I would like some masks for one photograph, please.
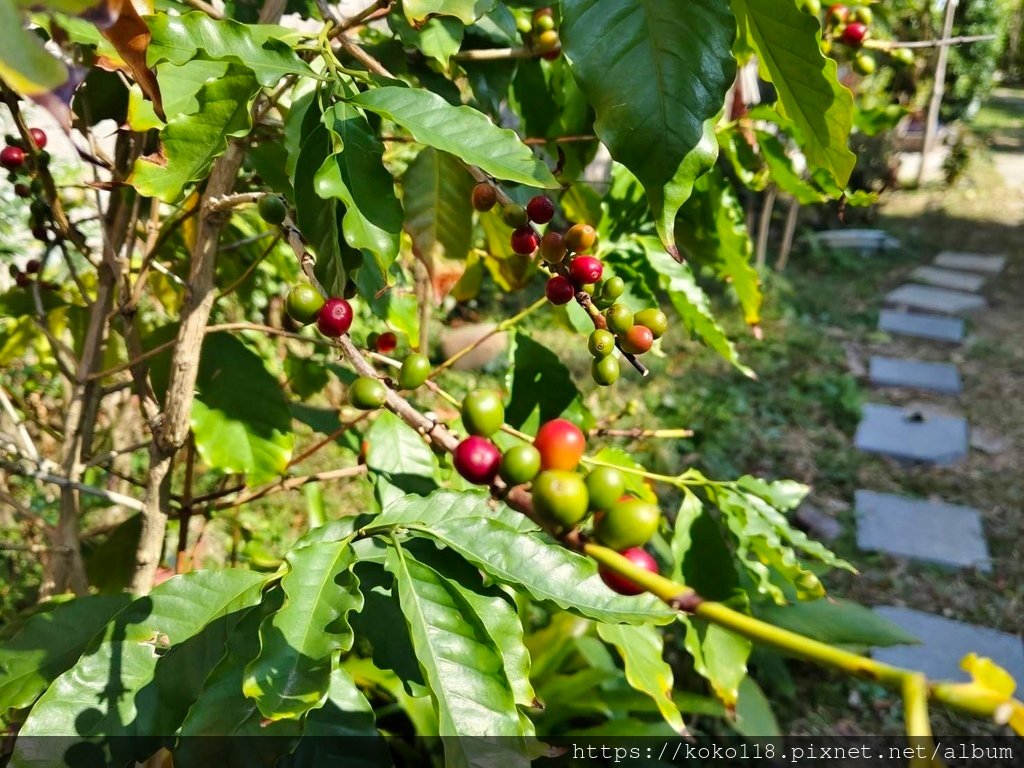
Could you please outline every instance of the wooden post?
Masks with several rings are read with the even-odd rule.
[[[939,49],[934,78],[933,89],[929,105],[921,153],[920,164],[917,176],[917,185],[920,186],[923,181],[928,157],[933,148],[937,132],[940,108],[944,94],[946,73],[950,46],[942,45]],[[945,15],[942,36],[943,40],[951,37],[955,14],[959,0],[946,0]]]
[[[780,249],[779,257],[774,268],[780,272],[785,269],[792,249],[798,218],[800,207],[799,201],[794,197],[791,201],[786,220],[782,243]]]
[[[777,189],[775,185],[770,185],[766,191],[759,222],[756,245],[756,255],[755,266],[758,271],[762,270],[765,266],[771,219],[777,194]]]

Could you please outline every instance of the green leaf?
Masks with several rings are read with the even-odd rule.
[[[569,371],[556,353],[533,339],[527,333],[517,332],[511,372],[511,398],[506,408],[506,422],[517,428],[522,428],[528,421],[536,427],[547,421],[560,416],[571,408],[574,413],[568,415],[572,421],[579,420],[583,415],[582,397],[573,380]]]
[[[54,90],[68,80],[68,68],[46,50],[41,39],[34,33],[24,27],[24,18],[12,0],[0,0],[0,26],[5,30],[4,44],[0,50],[0,76],[18,93],[29,96],[41,95]]]
[[[751,641],[729,630],[695,617],[681,614],[679,619],[687,628],[684,644],[686,649],[693,658],[695,670],[709,681],[715,693],[728,708],[735,707],[739,692],[739,687],[747,672],[746,664],[752,648]]]
[[[44,765],[18,749],[19,744],[31,745],[35,736],[68,736],[74,733],[83,738],[129,735],[151,738],[173,734],[200,690],[206,675],[223,654],[224,636],[247,609],[259,601],[261,590],[269,575],[238,569],[180,575],[156,587],[148,596],[134,601],[110,621],[101,637],[94,638],[77,664],[58,677],[37,702],[21,729],[12,766]],[[112,747],[132,751],[131,740],[121,740]],[[162,667],[174,674],[161,674]],[[59,756],[53,765],[63,764]]]
[[[210,80],[220,78],[225,74],[228,64],[225,62],[196,59],[179,66],[167,62],[156,67],[157,80],[159,84],[163,106],[167,115],[193,114],[200,108],[196,96],[204,84]],[[129,91],[127,119],[133,130],[140,131],[163,128],[165,123],[156,113],[151,102],[144,95],[140,87],[133,85]]]
[[[437,479],[439,470],[438,459],[420,434],[389,411],[382,411],[366,433],[365,440],[368,444],[366,458],[367,468],[396,489],[395,494],[381,499],[383,504],[407,493],[425,495],[437,488]]]
[[[142,515],[138,512],[122,522],[97,546],[88,546],[93,542],[89,542],[82,548],[86,563],[86,570],[90,585],[94,589],[100,592],[118,592],[126,590],[135,571],[135,557],[142,528]]]
[[[672,698],[674,679],[672,668],[663,658],[664,640],[660,632],[651,625],[638,626],[597,624],[597,633],[604,642],[614,645],[624,662],[626,680],[633,688],[646,694],[654,700],[663,718],[678,733],[683,734],[687,731],[681,715]]]
[[[800,134],[800,142],[810,164],[826,168],[839,186],[846,186],[857,159],[846,144],[853,124],[853,99],[851,93],[838,82],[836,61],[822,54],[819,44],[821,32],[818,19],[804,12],[791,0],[731,0],[738,23],[749,32],[762,74],[773,83],[778,94],[780,111],[794,122]]]
[[[322,705],[327,697],[334,652],[350,650],[354,639],[347,615],[361,610],[363,602],[358,580],[351,569],[354,559],[349,539],[295,548],[285,557],[290,569],[280,583],[287,599],[284,606],[260,626],[261,651],[247,667],[243,688],[245,696],[255,699],[262,714],[272,720],[301,718],[307,712]]]
[[[388,552],[386,567],[395,577],[400,605],[410,632],[417,659],[431,692],[438,718],[440,736],[473,736],[514,737],[489,747],[505,752],[501,764],[526,765],[524,732],[511,688],[505,675],[502,657],[474,609],[442,574],[416,560],[397,546]],[[468,754],[477,742],[450,740],[446,743],[446,765],[461,766],[472,764]]]
[[[438,15],[448,15],[456,17],[466,25],[471,25],[479,18],[490,11],[496,5],[495,0],[404,0],[402,5],[406,17],[411,24],[417,25],[428,17]]]
[[[740,735],[755,738],[770,738],[782,736],[779,726],[770,703],[761,688],[751,677],[747,676],[742,681],[738,690],[739,695],[736,707],[736,719],[731,725]]]
[[[387,506],[371,523],[374,527],[388,525],[401,525],[407,523],[427,525],[442,521],[454,521],[467,518],[490,517],[513,529],[524,533],[541,530],[530,519],[503,504],[495,504],[488,493],[481,491],[463,491],[439,490],[425,499],[414,495],[407,495]]]
[[[447,153],[428,147],[421,151],[407,169],[402,181],[405,212],[405,228],[412,237],[414,248],[420,258],[431,268],[446,260],[464,260],[468,257],[472,242],[472,210],[471,197],[474,181],[458,159]]]
[[[156,197],[166,202],[175,202],[182,196],[185,186],[204,177],[215,159],[226,151],[229,138],[247,135],[251,128],[251,104],[259,87],[251,70],[243,66],[231,64],[222,77],[206,81],[196,95],[198,109],[192,114],[179,114],[170,119],[161,133],[163,156],[140,157],[129,180],[144,196]]]
[[[92,639],[100,632],[110,619],[131,601],[131,596],[123,595],[88,596],[75,599],[30,617],[14,636],[0,645],[0,716],[9,710],[27,708],[46,688],[51,681],[74,664]]]
[[[640,238],[649,264],[658,276],[660,287],[668,293],[669,299],[689,332],[697,336],[747,376],[754,378],[753,371],[741,363],[737,350],[712,313],[709,300],[702,288],[698,285],[691,269],[687,264],[679,263],[661,248],[660,244],[650,238]]]
[[[683,564],[693,542],[691,531],[693,525],[703,512],[703,505],[699,497],[688,488],[683,489],[684,496],[673,524],[673,533],[670,543],[673,561],[672,579],[680,583],[683,579]]]
[[[162,13],[147,18],[152,38],[147,50],[147,60],[150,66],[166,61],[179,65],[196,58],[228,61],[243,65],[253,72],[260,85],[275,86],[287,75],[311,76],[313,72],[297,54],[287,40],[295,35],[292,30],[274,25],[243,24],[230,19],[216,20],[198,10],[179,16]]]
[[[771,180],[779,189],[795,198],[802,205],[812,205],[825,201],[828,197],[799,174],[780,140],[775,136],[763,131],[755,131],[762,154],[770,171]]]
[[[689,195],[693,181],[713,164],[718,149],[709,121],[721,111],[736,68],[731,51],[736,25],[728,5],[714,0],[696,0],[681,5],[673,0],[563,0],[560,33],[564,49],[579,85],[596,112],[595,132],[607,146],[613,158],[627,167],[643,184],[655,213],[659,231],[666,247],[674,248],[672,222],[679,207]]]
[[[546,188],[556,188],[560,185],[548,169],[519,138],[513,131],[497,127],[486,115],[468,106],[454,107],[441,97],[426,90],[384,85],[359,94],[351,99],[351,103],[382,116],[409,131],[417,141],[454,155],[499,179]]]
[[[864,606],[851,601],[832,598],[823,598],[818,600],[799,602],[784,606],[769,604],[755,605],[755,614],[760,618],[782,628],[834,645],[852,646],[860,648],[879,647],[919,643],[918,639],[897,625]]]
[[[402,208],[395,194],[393,179],[382,163],[384,147],[362,115],[348,104],[340,103],[323,113],[323,122],[329,131],[334,152],[325,160],[314,176],[314,188],[319,198],[339,200],[343,207],[342,229],[346,242],[354,249],[366,249],[372,253],[381,272],[385,275],[398,254],[403,215]]]
[[[252,483],[263,482],[284,472],[291,457],[294,437],[291,431],[292,416],[279,382],[265,368],[262,360],[239,340],[227,334],[211,334],[204,339],[197,383],[198,395],[192,406],[191,423],[200,456],[207,465],[225,472],[245,472]]]

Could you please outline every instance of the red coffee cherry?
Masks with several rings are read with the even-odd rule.
[[[599,281],[603,273],[603,266],[600,260],[592,256],[583,255],[575,257],[570,263],[569,269],[572,280],[578,285],[583,285],[595,283]]]
[[[535,230],[530,227],[515,229],[511,237],[511,245],[514,252],[523,255],[529,255],[536,251],[539,244],[540,240]]]
[[[488,485],[493,482],[499,470],[501,461],[501,454],[497,447],[488,439],[475,435],[466,438],[458,444],[453,453],[453,462],[458,473],[469,482],[478,485]]]
[[[24,164],[25,154],[23,150],[17,147],[7,146],[0,153],[0,165],[9,170],[15,170],[19,168]]]
[[[623,351],[636,355],[645,353],[650,349],[653,344],[654,339],[653,334],[650,329],[642,325],[635,325],[627,331],[620,341]]]
[[[602,565],[598,568],[600,577],[609,588],[622,595],[639,595],[646,590],[631,580],[609,569]],[[639,547],[625,550],[621,554],[634,564],[651,573],[658,573],[658,567],[654,558],[643,549]]]
[[[27,198],[31,196],[31,189],[29,185],[24,183],[19,183],[15,185],[14,190],[17,197],[23,198]]]
[[[347,333],[353,322],[353,310],[348,301],[342,298],[332,297],[327,300],[321,309],[317,319],[318,328],[323,335],[333,338],[339,337]]]
[[[397,347],[397,337],[395,333],[389,331],[381,334],[377,337],[375,346],[377,351],[382,354],[391,354]]]
[[[861,48],[867,35],[867,26],[860,22],[851,22],[844,28],[840,38],[843,43],[853,48]]]
[[[545,291],[547,298],[552,304],[559,305],[563,305],[571,301],[575,294],[575,290],[571,282],[566,278],[560,275],[555,275],[548,280]]]
[[[527,205],[527,212],[531,221],[540,224],[545,224],[551,221],[555,212],[555,208],[553,202],[546,195],[539,195],[532,198]]]
[[[41,150],[47,146],[47,135],[42,129],[36,128],[31,128],[29,132],[33,142],[37,148]]]
[[[576,469],[584,452],[585,446],[585,438],[581,430],[569,420],[559,418],[546,422],[538,431],[533,443],[541,455],[541,470],[557,470],[572,471]]]

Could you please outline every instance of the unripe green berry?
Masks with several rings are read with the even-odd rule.
[[[591,368],[592,379],[600,386],[609,386],[615,383],[619,377],[620,373],[620,366],[617,358],[611,355],[601,358],[596,358],[592,361]]]
[[[588,340],[588,348],[591,354],[597,358],[604,358],[612,354],[615,348],[615,338],[613,333],[604,329],[595,329],[591,334]]]
[[[412,353],[404,360],[398,375],[398,383],[401,389],[412,390],[416,389],[428,379],[432,369],[430,362],[426,355],[419,353]]]
[[[576,525],[588,514],[588,496],[585,483],[581,475],[575,472],[559,470],[549,470],[540,473],[533,482],[533,501],[536,512],[545,518],[566,528]]]
[[[283,199],[277,195],[268,195],[259,199],[258,206],[258,210],[259,214],[264,221],[272,225],[281,225],[287,216],[287,208]]]
[[[527,483],[533,480],[540,473],[541,457],[539,452],[532,444],[519,444],[509,449],[503,456],[499,472],[502,478],[511,485]]]
[[[349,390],[349,401],[355,407],[362,410],[374,410],[380,408],[387,400],[387,388],[382,381],[374,377],[361,376],[354,381]]]
[[[601,294],[602,298],[610,300],[613,302],[623,294],[625,289],[625,281],[620,277],[616,276],[612,276],[605,281],[602,287]]]
[[[664,312],[657,308],[650,308],[641,311],[635,314],[634,319],[635,324],[645,326],[651,330],[654,339],[658,339],[667,331],[668,325],[668,319]]]
[[[525,207],[516,203],[511,203],[502,208],[502,218],[504,222],[514,229],[526,228],[529,224],[529,218]]]
[[[617,303],[611,306],[605,313],[608,329],[617,335],[621,335],[627,333],[634,324],[634,315],[625,304]]]

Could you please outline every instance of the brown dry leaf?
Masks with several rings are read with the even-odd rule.
[[[155,112],[161,119],[166,121],[159,86],[154,72],[147,66],[146,59],[147,48],[151,40],[151,34],[146,24],[130,0],[120,0],[120,6],[116,21],[108,28],[100,30],[104,37],[113,45],[129,68],[139,86],[152,103]]]

